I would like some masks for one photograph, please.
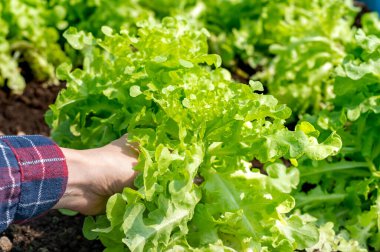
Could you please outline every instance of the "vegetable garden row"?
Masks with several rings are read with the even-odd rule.
[[[126,188],[108,200],[106,215],[86,218],[83,229],[86,238],[101,240],[107,251],[345,251],[380,251],[380,47],[380,18],[375,12],[358,15],[360,11],[351,0],[230,0],[158,0],[90,0],[1,0],[0,5],[0,84],[16,93],[22,92],[29,78],[51,86],[62,81],[68,83],[46,115],[52,138],[62,146],[81,149],[101,146],[127,133],[130,141],[138,143],[140,152],[135,188]],[[28,70],[32,76],[25,75],[20,69]]]

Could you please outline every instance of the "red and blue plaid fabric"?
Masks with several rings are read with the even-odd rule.
[[[31,136],[0,136],[0,231],[6,229],[13,221],[20,222],[28,220],[45,212],[55,205],[65,191],[68,173],[65,158],[61,150],[53,141],[46,137],[42,136],[33,135]]]

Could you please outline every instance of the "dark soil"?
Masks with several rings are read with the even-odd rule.
[[[47,110],[49,105],[54,102],[59,90],[63,88],[64,84],[57,86],[52,86],[44,89],[39,83],[32,82],[27,84],[27,87],[22,95],[12,95],[10,91],[6,89],[0,89],[0,131],[4,134],[18,134],[22,133],[27,134],[41,134],[49,137],[49,129],[44,120],[44,114]]]
[[[0,251],[29,252],[29,251],[46,252],[55,251],[63,252],[67,251],[84,252],[95,252],[102,251],[104,248],[99,241],[89,241],[84,238],[82,234],[82,226],[84,217],[80,215],[72,217],[63,215],[56,211],[50,211],[49,213],[30,222],[25,224],[13,224],[7,230],[0,234]],[[40,83],[28,83],[26,89],[23,95],[12,95],[9,90],[4,89],[0,91],[0,131],[4,134],[41,134],[49,137],[49,128],[44,121],[44,115],[49,105],[54,102],[58,92],[64,85],[43,88]]]
[[[371,12],[371,11],[366,4],[359,1],[354,1],[355,6],[360,8],[360,12],[357,15],[355,19],[354,26],[360,28],[362,27],[361,19],[364,14]]]
[[[57,252],[78,252],[103,251],[104,248],[99,241],[90,241],[85,239],[82,234],[82,226],[84,217],[80,215],[72,217],[63,215],[56,211],[50,211],[49,213],[26,224],[19,225],[15,224],[11,225],[2,235],[7,237],[12,243],[12,251],[17,252],[30,252],[34,251],[39,252],[48,252],[52,251]]]

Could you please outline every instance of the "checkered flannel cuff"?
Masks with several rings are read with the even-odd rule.
[[[65,158],[61,150],[53,141],[46,137],[42,136],[33,135],[31,136],[8,136],[0,137],[0,141],[5,142],[11,150],[16,158],[20,174],[20,179],[15,178],[13,187],[19,191],[19,195],[18,202],[14,217],[14,221],[22,221],[30,219],[43,213],[53,207],[62,196],[66,188],[68,173]],[[16,187],[19,182],[19,189]]]

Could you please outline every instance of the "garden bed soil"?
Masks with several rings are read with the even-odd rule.
[[[64,252],[68,251],[89,252],[95,252],[102,251],[104,248],[99,241],[88,241],[83,237],[82,232],[83,216],[79,215],[73,217],[69,216],[65,216],[56,211],[50,211],[45,215],[25,224],[13,224],[6,230],[0,234],[0,251],[29,252],[29,251],[46,252],[55,251]],[[4,89],[0,90],[0,133],[8,135],[13,134],[40,134],[48,136],[50,131],[44,120],[44,115],[49,105],[53,103],[60,89],[64,88],[64,84],[45,88],[39,83],[28,83],[23,95],[12,95],[9,90]]]
[[[359,8],[360,10],[360,11],[356,17],[354,24],[355,27],[361,28],[362,26],[361,19],[363,15],[372,11],[373,10],[370,10],[366,4],[359,1],[354,1],[355,6]]]
[[[48,136],[50,131],[44,120],[44,113],[48,110],[48,106],[53,103],[60,89],[64,88],[64,84],[57,86],[52,86],[45,88],[40,83],[32,82],[27,84],[27,87],[22,95],[15,95],[11,94],[10,90],[4,89],[0,89],[0,130],[2,133],[7,135],[12,134],[40,134]]]

